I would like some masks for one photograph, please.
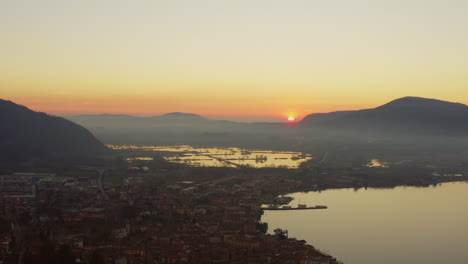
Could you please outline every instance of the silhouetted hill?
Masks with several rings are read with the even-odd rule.
[[[12,102],[0,99],[0,163],[13,162],[20,162],[33,158],[37,159],[54,157],[57,158],[70,158],[99,156],[110,151],[87,130],[83,127],[60,117],[53,116],[43,113],[33,111],[25,107]]]
[[[439,100],[414,97],[405,97],[390,102],[377,108],[353,111],[348,111],[334,112],[326,114],[312,114],[304,118],[301,122],[301,127],[307,127],[333,129],[352,131],[387,133],[402,133],[406,134],[417,133],[435,134],[456,135],[463,134],[468,132],[468,106],[462,104],[443,101]]]
[[[266,140],[271,143],[274,140],[265,134],[278,133],[284,124],[280,123],[245,123],[222,120],[212,120],[196,114],[184,113],[175,112],[157,116],[144,117],[140,116],[112,115],[90,115],[66,116],[66,118],[83,126],[90,130],[102,141],[109,144],[143,144],[166,145],[179,144],[233,146],[248,145],[253,147]]]
[[[203,121],[207,120],[207,119],[199,115],[190,113],[172,112],[174,113],[169,113],[162,115],[156,118],[158,118],[167,120],[171,120],[198,121]]]

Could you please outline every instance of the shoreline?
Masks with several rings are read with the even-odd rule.
[[[399,187],[404,187],[427,188],[433,185],[454,182],[468,182],[468,179],[451,179],[444,181],[438,181],[428,185],[409,185],[401,184],[392,186],[368,187],[358,187],[357,189],[365,188],[366,189],[393,189]],[[301,188],[299,190],[284,192],[279,193],[275,196],[276,198],[280,196],[285,197],[283,196],[296,193],[300,193],[319,192],[329,190],[355,189],[357,187],[331,187],[333,188],[328,188],[309,190]],[[306,244],[312,246],[316,250],[335,259],[338,264],[342,264],[344,263],[338,260],[334,257],[332,253],[326,252],[318,248],[313,245],[313,241],[309,241],[296,237],[292,239],[299,241],[305,241]],[[265,208],[262,208],[260,217],[259,218],[259,223],[264,215]],[[269,230],[266,235],[274,235],[274,231]],[[286,210],[274,210],[268,209],[265,211],[288,211]],[[287,231],[289,227],[282,227],[281,229]],[[261,203],[260,206],[261,207],[266,204]],[[268,222],[262,222],[260,223],[264,223],[268,224]],[[289,204],[292,200],[291,201],[285,204]]]

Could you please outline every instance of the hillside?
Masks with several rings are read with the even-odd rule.
[[[0,134],[0,163],[19,162],[28,160],[54,157],[63,158],[89,157],[98,156],[108,153],[109,149],[106,147],[87,130],[83,127],[60,117],[53,116],[43,113],[33,111],[25,107],[12,102],[0,99],[0,121],[1,125]]]
[[[439,100],[414,97],[405,97],[390,102],[384,105],[371,109],[352,111],[346,111],[323,114],[312,114],[305,117],[301,122],[301,127],[321,128],[368,132],[391,133],[419,133],[449,135],[462,135],[468,132],[468,106],[462,104],[443,101]]]

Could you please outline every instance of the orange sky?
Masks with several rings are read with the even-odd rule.
[[[220,118],[225,117],[229,119],[235,118],[252,119],[285,119],[290,116],[300,118],[308,114],[316,112],[326,112],[338,110],[353,109],[357,109],[364,106],[359,104],[353,105],[349,104],[333,105],[324,104],[317,103],[313,109],[307,109],[309,104],[299,102],[296,104],[290,104],[296,108],[288,107],[286,101],[290,102],[294,102],[294,97],[283,102],[281,98],[277,99],[271,99],[265,102],[258,101],[258,98],[224,98],[215,96],[207,97],[174,98],[173,102],[166,98],[125,96],[119,97],[99,98],[59,97],[55,98],[50,96],[17,96],[19,97],[7,98],[17,103],[22,104],[34,110],[61,115],[80,114],[100,114],[105,113],[120,114],[143,115],[157,115],[172,112],[179,112],[196,113],[211,118]],[[164,107],[157,106],[164,103]]]
[[[215,0],[185,1],[180,0],[162,1],[139,0],[135,1],[61,1],[44,0],[40,1],[9,1],[0,8],[0,97],[25,105],[33,109],[50,113],[70,114],[87,113],[123,113],[139,115],[155,115],[174,111],[195,113],[210,117],[275,118],[285,119],[290,114],[299,118],[311,113],[358,109],[374,107],[403,96],[419,96],[468,103],[468,17],[466,13],[468,2],[452,0],[415,0],[371,1],[364,0],[318,1],[297,0],[293,1],[259,0],[219,1]]]

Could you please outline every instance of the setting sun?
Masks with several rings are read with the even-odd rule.
[[[468,0],[352,0],[318,1],[243,0],[231,1],[209,0],[101,0],[97,1],[47,0],[0,0],[0,209],[0,263],[72,263],[130,263],[215,263],[320,263],[325,264],[468,263],[468,209],[468,179]]]

